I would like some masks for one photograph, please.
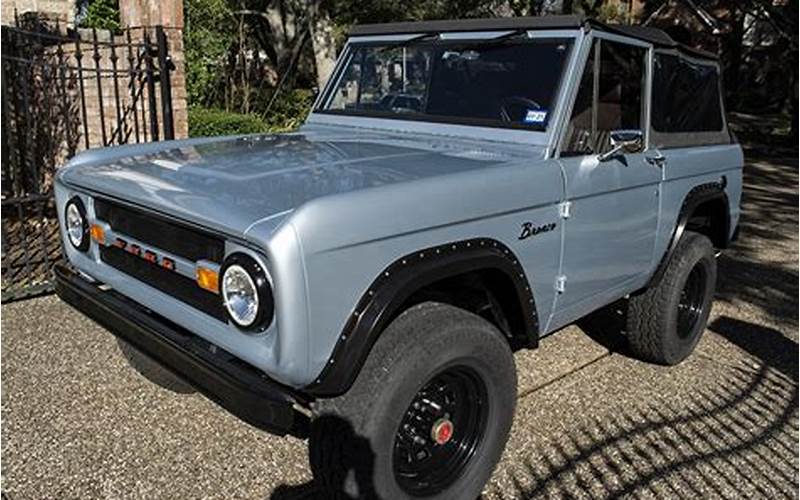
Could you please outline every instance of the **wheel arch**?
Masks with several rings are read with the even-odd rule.
[[[725,189],[727,185],[727,178],[723,175],[719,181],[697,185],[688,192],[681,206],[667,249],[648,283],[648,287],[662,276],[683,234],[689,229],[707,235],[717,249],[727,248],[731,242],[730,231],[731,222],[729,201]]]
[[[470,294],[460,297],[446,293],[448,289],[456,290],[461,285],[472,291],[483,290],[491,304],[490,313],[501,316],[493,321],[507,337],[512,348],[537,346],[539,326],[532,289],[520,262],[510,249],[500,242],[489,238],[474,238],[418,250],[394,261],[379,274],[360,298],[341,333],[326,366],[314,381],[303,389],[313,396],[334,396],[344,393],[353,383],[374,344],[388,324],[403,311],[417,303],[428,300],[434,300],[469,309]]]

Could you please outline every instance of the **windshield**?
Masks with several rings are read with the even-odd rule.
[[[510,39],[499,41],[446,41],[409,43],[354,45],[340,73],[341,77],[323,101],[319,111],[352,115],[412,119],[489,126],[498,126],[544,130],[547,125],[571,44],[571,39],[538,38],[534,39]]]

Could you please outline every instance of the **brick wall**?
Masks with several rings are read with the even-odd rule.
[[[150,129],[151,121],[157,122],[158,138],[164,140],[163,125],[164,121],[161,102],[161,86],[157,80],[154,86],[153,100],[146,80],[147,58],[142,56],[145,51],[145,29],[131,29],[130,34],[116,35],[104,30],[79,30],[82,43],[67,45],[62,48],[64,60],[77,65],[77,49],[80,48],[82,73],[72,72],[74,92],[79,92],[82,83],[84,99],[79,103],[81,118],[79,149],[85,148],[87,140],[83,136],[87,131],[89,147],[150,141],[154,139]],[[175,138],[186,138],[188,133],[185,81],[182,48],[182,33],[178,30],[167,29],[168,49],[174,68],[170,73],[174,130]],[[147,29],[152,51],[156,49],[155,29]],[[153,57],[154,76],[158,76],[158,59]],[[84,107],[85,111],[86,127],[82,126]],[[132,64],[135,72],[131,73]]]
[[[155,0],[120,0],[120,16],[122,25],[132,27],[161,25],[183,29],[183,5],[182,1],[172,0],[167,1]]]
[[[174,128],[176,138],[183,138],[188,137],[188,110],[185,77],[185,61],[182,36],[184,24],[183,0],[120,0],[120,13],[122,26],[131,27],[151,26],[160,25],[165,27],[169,38],[169,52],[175,68],[171,74]]]
[[[46,14],[51,18],[58,19],[61,23],[70,24],[74,23],[75,11],[75,0],[4,0],[0,3],[1,7],[0,20],[5,25],[13,25],[14,21],[15,8],[19,16],[31,12]]]
[[[136,99],[131,97],[127,31],[133,44],[142,44],[145,32],[149,32],[151,42],[156,45],[154,25],[164,25],[168,41],[168,51],[173,67],[170,74],[174,131],[175,139],[188,137],[188,118],[182,33],[183,27],[183,6],[181,0],[120,0],[120,19],[124,35],[115,35],[108,31],[79,29],[82,73],[72,70],[67,73],[68,84],[60,93],[67,93],[77,103],[69,107],[72,112],[77,112],[79,116],[66,119],[80,136],[76,142],[78,150],[85,149],[87,144],[91,147],[129,142],[144,142],[152,139],[149,129],[150,111],[147,85],[139,94],[140,84],[135,83]],[[75,23],[75,0],[4,0],[2,4],[2,24],[14,25],[15,8],[19,18],[24,19],[27,13],[36,13],[49,22],[57,21],[62,34]],[[154,113],[159,125],[159,139],[164,139],[160,87],[156,85]],[[74,66],[77,47],[73,42],[61,45],[63,60]],[[43,57],[57,62],[59,48],[55,45],[47,48]],[[98,51],[93,50],[93,42],[95,35],[98,42]],[[82,82],[84,99],[80,101],[80,86]],[[138,114],[136,120],[132,115],[134,107]],[[137,49],[133,48],[134,58],[138,57]],[[86,128],[82,119],[84,106]],[[139,132],[138,141],[136,137],[137,121]],[[144,104],[145,116],[141,115]]]
[[[185,58],[183,42],[182,13],[181,7],[181,27],[167,29],[169,44],[169,51],[174,68],[171,74],[173,113],[175,136],[177,138],[184,138],[188,137],[188,106],[186,86]],[[181,1],[176,3],[182,5]]]
[[[16,192],[47,192],[51,184],[53,172],[78,152],[90,148],[147,142],[165,139],[158,51],[155,30],[148,29],[149,43],[145,42],[145,29],[129,30],[123,35],[113,35],[108,31],[78,30],[79,37],[58,37],[55,30],[43,33],[3,28],[3,119],[4,137],[3,188]],[[187,137],[187,116],[182,59],[176,58],[171,72],[173,129],[175,138]],[[170,49],[180,51],[181,33],[176,30],[165,30]]]

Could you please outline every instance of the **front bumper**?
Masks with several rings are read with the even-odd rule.
[[[59,266],[55,268],[56,292],[61,299],[193,386],[212,400],[244,421],[256,427],[278,435],[289,434],[300,437],[306,437],[309,419],[295,407],[307,403],[303,396],[269,378],[261,372],[221,349],[150,311],[137,303],[112,290],[104,290],[65,267]]]

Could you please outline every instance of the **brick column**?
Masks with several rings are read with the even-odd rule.
[[[120,10],[121,26],[126,27],[154,26],[159,24],[168,27],[177,28],[182,30],[184,25],[183,4],[181,0],[120,0],[119,4]]]
[[[122,28],[163,25],[169,40],[169,54],[175,67],[171,74],[171,78],[174,130],[176,139],[188,137],[188,117],[185,76],[185,61],[182,34],[184,25],[183,4],[182,0],[119,0],[121,24]]]

